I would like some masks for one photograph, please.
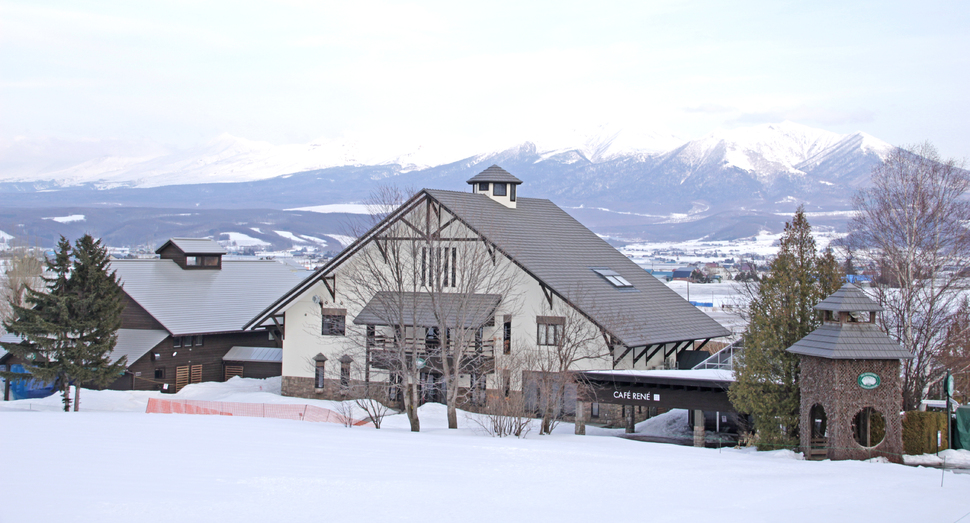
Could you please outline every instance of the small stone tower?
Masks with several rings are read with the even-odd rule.
[[[523,182],[497,165],[493,165],[466,182],[472,186],[472,191],[477,194],[484,194],[488,196],[492,199],[510,208],[516,208],[516,194],[517,186],[523,183]]]
[[[800,357],[800,444],[808,459],[866,459],[881,455],[895,462],[900,462],[903,449],[902,441],[900,360],[914,357],[885,334],[875,323],[876,313],[884,310],[852,284],[847,284],[814,307],[824,314],[823,325],[786,349]]]

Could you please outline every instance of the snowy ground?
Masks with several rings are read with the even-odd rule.
[[[602,519],[656,521],[846,521],[860,518],[879,521],[956,521],[970,512],[970,475],[883,463],[851,462],[808,462],[787,451],[758,453],[750,450],[706,449],[630,441],[608,436],[616,432],[591,428],[589,437],[573,436],[571,425],[562,424],[555,435],[520,439],[487,437],[463,416],[459,431],[446,430],[444,407],[432,403],[421,408],[422,433],[409,433],[404,416],[389,417],[383,429],[347,428],[340,425],[242,417],[143,414],[150,393],[82,391],[82,413],[56,413],[57,398],[0,403],[0,448],[3,452],[0,480],[0,521],[297,521],[597,521]],[[328,403],[280,397],[277,380],[243,380],[186,387],[176,398],[231,401],[309,403],[325,407]],[[681,429],[676,413],[640,425],[642,431],[668,434]]]

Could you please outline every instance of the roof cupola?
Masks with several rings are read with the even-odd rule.
[[[213,240],[205,238],[171,238],[155,251],[163,259],[171,259],[183,269],[201,269],[220,270],[222,266],[222,255],[226,254],[225,249]]]
[[[516,198],[517,186],[523,183],[523,182],[497,165],[493,165],[467,181],[472,187],[472,192],[478,194],[483,194],[509,208],[516,208]]]

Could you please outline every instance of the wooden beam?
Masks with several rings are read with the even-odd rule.
[[[544,283],[540,282],[540,286],[544,294],[551,310],[553,306],[553,296],[552,292]]]
[[[645,364],[647,364],[664,346],[664,344],[656,344],[652,347],[654,347],[653,351],[646,357]]]
[[[617,362],[618,362],[622,361],[625,356],[630,353],[631,350],[633,350],[633,347],[626,347],[626,349],[613,363],[614,369],[615,367]]]
[[[322,278],[323,283],[329,292],[332,300],[336,303],[336,296],[335,289],[336,285],[335,280],[335,275],[330,275]]]
[[[638,361],[653,347],[656,345],[647,345],[649,346],[644,346],[642,351],[641,351],[638,356],[635,351],[634,353],[634,357],[633,364],[635,366]],[[649,361],[649,357],[648,360],[646,361]]]

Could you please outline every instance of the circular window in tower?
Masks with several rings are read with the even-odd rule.
[[[885,417],[878,411],[871,407],[865,407],[856,413],[853,419],[852,426],[853,435],[856,442],[863,447],[870,448],[877,446],[882,442],[885,436],[886,428],[886,424]]]

